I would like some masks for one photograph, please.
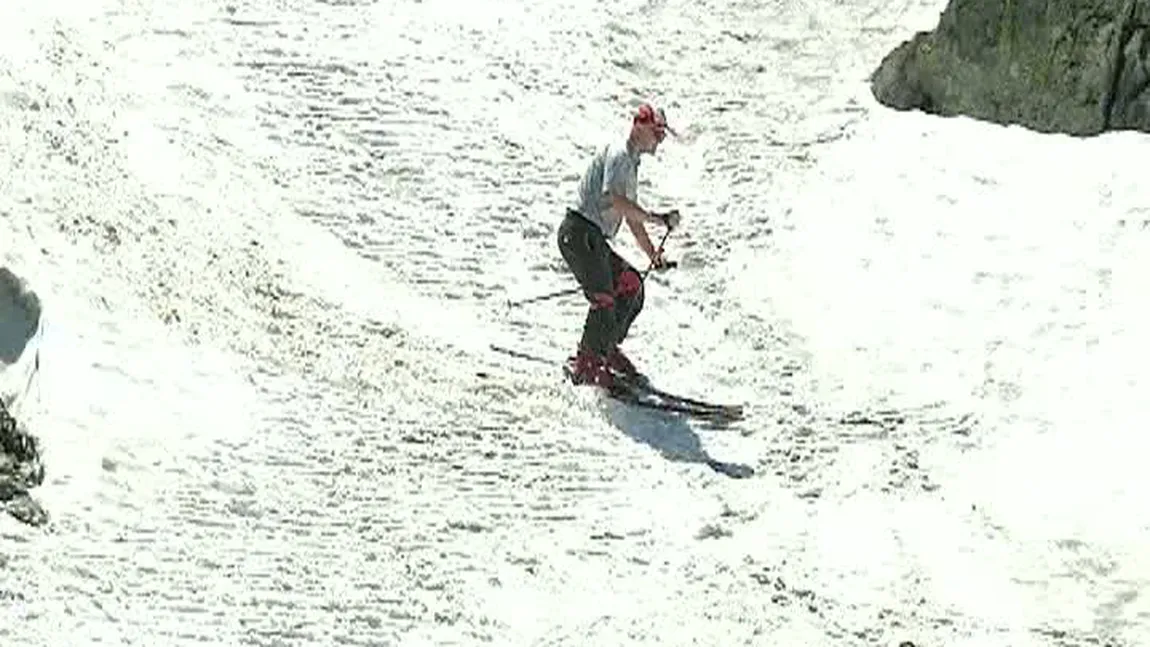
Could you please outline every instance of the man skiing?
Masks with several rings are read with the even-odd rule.
[[[575,204],[569,207],[557,233],[558,247],[569,269],[577,280],[590,304],[576,355],[568,359],[567,368],[574,383],[613,388],[618,375],[631,380],[642,377],[619,347],[643,306],[644,294],[642,276],[608,245],[624,220],[654,269],[668,267],[661,249],[655,249],[646,230],[646,221],[659,222],[670,230],[678,226],[680,218],[677,210],[661,213],[648,212],[637,204],[637,173],[641,155],[655,153],[669,128],[663,110],[644,103],[635,111],[627,140],[608,144],[595,153],[581,179]]]

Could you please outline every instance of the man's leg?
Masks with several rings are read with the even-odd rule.
[[[560,226],[558,233],[558,246],[567,266],[577,280],[590,304],[584,326],[575,368],[577,374],[603,386],[609,386],[605,368],[605,357],[615,338],[616,316],[615,299],[609,255],[610,251],[601,235],[592,224],[577,215],[569,214]]]
[[[644,302],[644,288],[642,278],[638,272],[611,250],[611,263],[614,282],[616,321],[612,342],[606,357],[608,366],[612,371],[633,378],[639,378],[640,374],[632,362],[622,352],[618,346],[627,337],[630,327],[642,309]]]
[[[617,346],[627,337],[631,325],[642,310],[644,303],[644,288],[643,281],[639,273],[628,263],[612,250],[611,255],[612,274],[614,279],[616,320],[615,333],[612,343]]]

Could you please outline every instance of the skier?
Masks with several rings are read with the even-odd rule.
[[[576,384],[590,384],[610,389],[614,387],[618,375],[632,381],[643,378],[619,347],[643,306],[644,294],[642,276],[608,245],[624,220],[654,269],[669,267],[661,249],[655,249],[646,230],[646,221],[659,222],[669,230],[678,227],[680,217],[677,210],[658,213],[647,211],[637,204],[637,173],[641,155],[655,153],[669,129],[663,110],[644,102],[634,114],[627,140],[607,144],[593,155],[580,183],[575,204],[569,208],[557,231],[558,247],[569,269],[577,280],[590,304],[576,354],[568,359],[567,369]]]

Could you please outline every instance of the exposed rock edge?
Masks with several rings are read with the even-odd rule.
[[[879,103],[898,110],[917,110],[941,116],[965,116],[1002,125],[1019,125],[1039,132],[1089,136],[1115,130],[1150,130],[1150,0],[950,0],[933,32],[920,32],[890,51],[870,77],[872,93]]]

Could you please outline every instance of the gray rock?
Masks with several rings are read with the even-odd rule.
[[[47,515],[29,493],[30,489],[40,485],[45,477],[38,440],[24,428],[10,412],[17,393],[0,393],[0,509],[28,524],[39,525],[47,522]],[[42,311],[39,298],[23,281],[7,268],[0,267],[0,377],[4,375],[14,364],[31,365],[32,372],[38,369],[38,358],[29,356],[29,343],[40,328]]]
[[[33,525],[41,525],[47,522],[49,516],[31,496],[29,490],[43,483],[44,470],[37,440],[10,415],[4,404],[0,400],[0,508],[21,521]]]
[[[26,284],[7,267],[0,267],[0,370],[18,361],[39,327],[42,309],[38,295],[29,289]]]
[[[1041,132],[1089,136],[1109,130],[1150,130],[1150,0],[950,0],[934,31],[917,33],[887,55],[870,78],[872,93],[879,102],[897,110],[918,110],[942,116],[964,116],[1005,125],[1016,124]]]

